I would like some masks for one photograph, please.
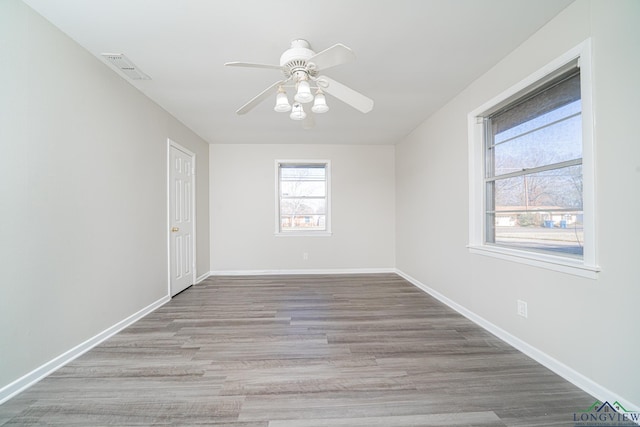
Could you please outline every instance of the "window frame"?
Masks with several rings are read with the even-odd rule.
[[[597,278],[600,268],[597,264],[595,225],[595,172],[593,130],[592,86],[591,63],[591,43],[589,38],[583,42],[468,114],[469,172],[469,242],[467,246],[470,253],[484,255],[535,266],[593,279]],[[584,251],[582,259],[568,257],[490,244],[486,244],[486,196],[485,176],[486,144],[485,118],[518,99],[520,99],[574,66],[580,67],[582,115],[582,152]]]
[[[329,160],[295,160],[275,160],[275,235],[279,237],[294,236],[300,237],[301,236],[327,237],[332,235],[331,228],[331,165]],[[316,166],[320,165],[324,166],[325,172],[325,201],[326,205],[325,220],[325,230],[282,230],[280,220],[281,216],[280,205],[280,188],[281,184],[280,177],[280,170],[282,165],[311,165]]]

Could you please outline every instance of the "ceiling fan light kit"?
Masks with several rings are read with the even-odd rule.
[[[355,60],[355,55],[351,49],[341,44],[337,44],[318,53],[314,52],[307,41],[302,39],[296,39],[291,42],[291,47],[281,55],[279,67],[275,65],[237,62],[231,62],[224,64],[228,66],[277,69],[283,73],[284,80],[276,82],[237,110],[237,114],[245,114],[267,98],[276,90],[276,104],[274,108],[275,112],[287,112],[291,111],[290,118],[294,120],[305,120],[305,128],[310,128],[313,123],[312,113],[320,114],[330,111],[326,101],[325,93],[329,94],[356,109],[364,113],[371,111],[374,103],[371,99],[348,87],[326,76],[319,76],[320,71]],[[295,92],[293,107],[289,102],[286,91],[287,87],[293,88]],[[314,101],[310,111],[305,111],[303,104],[308,104]],[[316,90],[315,97],[311,91]]]
[[[312,95],[309,83],[306,79],[300,79],[297,83],[297,92],[294,97],[295,101],[302,103],[309,103],[314,100],[314,96]]]
[[[276,104],[274,108],[275,112],[286,112],[291,111],[292,107],[288,100],[286,92],[282,86],[280,86],[277,93],[276,98]]]
[[[319,89],[318,90],[314,100],[314,104],[311,108],[312,112],[320,114],[325,113],[330,110],[329,109],[328,105],[326,103],[326,98],[323,92]]]
[[[292,109],[290,116],[291,119],[294,120],[298,121],[306,119],[307,115],[304,110],[301,104],[299,103],[294,103]]]

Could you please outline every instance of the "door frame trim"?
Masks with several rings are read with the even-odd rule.
[[[167,138],[166,165],[166,192],[167,200],[166,222],[167,260],[167,295],[171,298],[171,244],[171,188],[171,181],[170,177],[171,171],[171,149],[172,147],[184,153],[192,158],[192,163],[193,167],[191,176],[192,194],[192,236],[192,272],[191,285],[196,284],[196,204],[196,175],[197,171],[196,166],[196,154],[169,138]]]

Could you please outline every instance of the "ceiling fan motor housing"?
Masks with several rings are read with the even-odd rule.
[[[287,78],[293,75],[300,78],[303,73],[305,75],[316,76],[318,71],[308,66],[307,60],[316,54],[314,51],[310,49],[310,45],[306,40],[300,39],[291,41],[291,47],[283,53],[280,59],[280,64],[283,68],[283,72]]]

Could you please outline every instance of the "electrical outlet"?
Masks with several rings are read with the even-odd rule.
[[[302,255],[303,260],[307,261],[309,259],[309,255],[308,252],[304,252]]]
[[[528,313],[527,302],[521,300],[517,300],[517,314],[525,318],[529,317],[528,316]]]

